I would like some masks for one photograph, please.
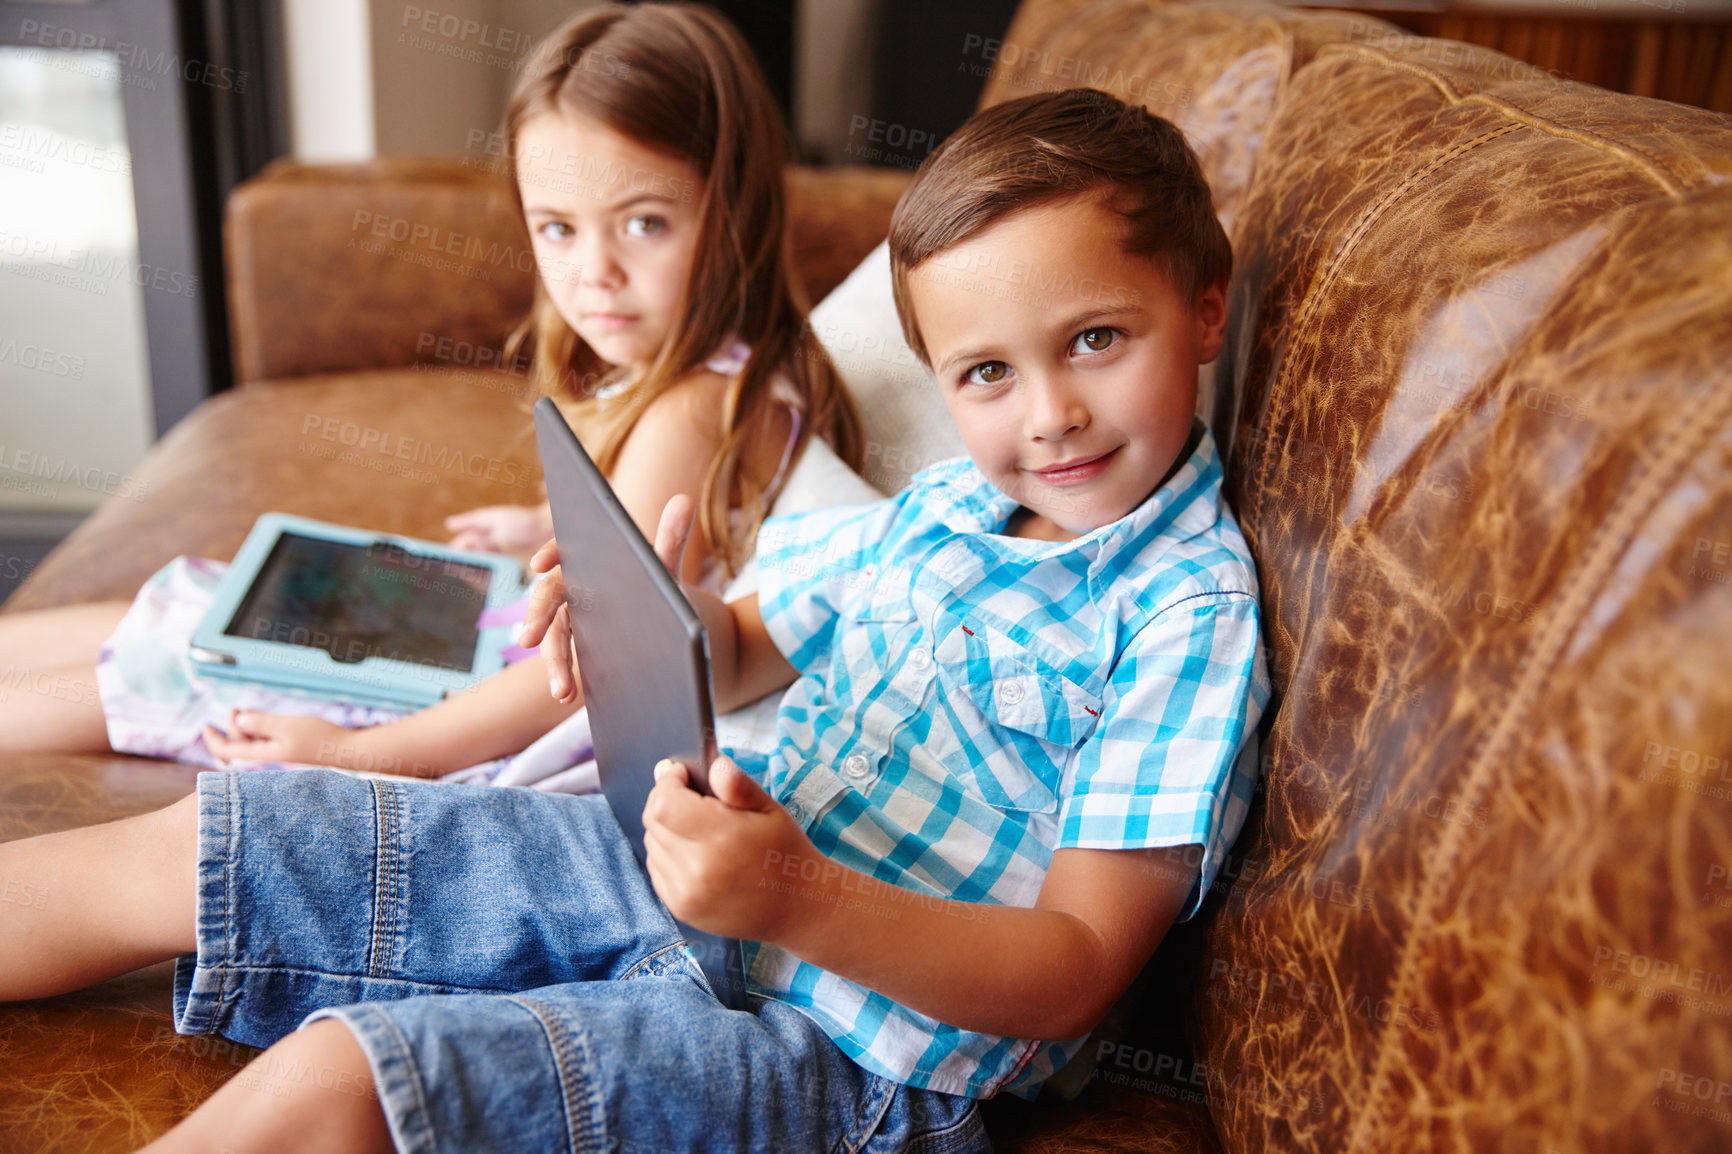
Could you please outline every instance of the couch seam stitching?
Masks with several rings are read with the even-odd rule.
[[[1732,389],[1723,388],[1710,404],[1688,416],[1660,454],[1627,489],[1593,541],[1587,561],[1579,567],[1532,647],[1503,714],[1482,739],[1456,796],[1475,801],[1489,788],[1494,755],[1512,739],[1518,716],[1526,716],[1542,675],[1554,666],[1580,621],[1577,606],[1603,588],[1605,574],[1622,558],[1646,514],[1665,493],[1668,481],[1684,468],[1711,433],[1723,427],[1732,411]],[[1436,844],[1434,859],[1444,864],[1425,873],[1412,921],[1401,946],[1389,996],[1393,1001],[1409,994],[1418,980],[1420,947],[1429,937],[1445,883],[1454,879],[1462,844],[1469,832],[1466,827],[1450,825]],[[1391,1029],[1386,1026],[1378,1036],[1363,1109],[1353,1124],[1347,1151],[1364,1150],[1370,1123],[1382,1114],[1382,1101],[1388,1094]]]
[[[1677,199],[1683,191],[1673,181],[1683,181],[1683,176],[1668,169],[1658,157],[1633,145],[1619,143],[1587,130],[1572,128],[1514,105],[1505,99],[1481,92],[1462,97],[1460,103],[1477,103],[1496,109],[1521,122],[1559,138],[1570,139],[1596,150],[1619,156],[1636,164],[1670,196]]]
[[[1463,96],[1449,81],[1436,71],[1400,58],[1385,50],[1349,43],[1326,44],[1313,58],[1313,62],[1326,57],[1353,57],[1363,62],[1380,65],[1418,77],[1430,83],[1453,103],[1461,101]]]
[[[1517,120],[1555,136],[1574,140],[1586,146],[1621,156],[1643,168],[1671,197],[1681,196],[1681,189],[1674,183],[1685,179],[1652,153],[1632,145],[1618,143],[1590,130],[1573,129],[1553,120],[1514,105],[1506,99],[1483,92],[1461,93],[1440,74],[1424,66],[1404,60],[1385,50],[1354,44],[1327,45],[1317,56],[1352,57],[1367,63],[1383,65],[1430,81],[1454,103],[1477,103],[1501,111]]]
[[[1269,425],[1274,426],[1279,415],[1274,406],[1292,372],[1294,339],[1307,329],[1320,300],[1332,286],[1357,244],[1382,216],[1414,186],[1436,170],[1488,142],[1516,130],[1516,124],[1506,124],[1451,147],[1423,167],[1410,173],[1395,187],[1364,211],[1332,255],[1330,261],[1313,281],[1291,322],[1280,367],[1270,388]],[[1266,488],[1271,458],[1274,452],[1273,437],[1265,437],[1253,469],[1260,486]]]
[[[234,900],[234,874],[238,867],[238,855],[235,851],[239,825],[236,816],[234,802],[237,796],[238,782],[232,773],[224,777],[224,804],[225,838],[228,842],[224,867],[224,960],[219,972],[219,986],[217,1002],[217,1015],[225,1014],[230,994],[229,990],[235,933]]]

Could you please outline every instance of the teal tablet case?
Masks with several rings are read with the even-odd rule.
[[[381,561],[375,586],[390,578],[383,588],[356,588],[353,598],[382,597],[407,613],[431,611],[425,590],[438,588],[442,563],[482,568],[489,576],[487,591],[472,602],[476,614],[511,603],[522,593],[522,572],[517,560],[503,555],[456,550],[438,543],[326,523],[281,513],[261,515],[215,591],[213,602],[193,635],[189,656],[201,676],[244,682],[359,704],[407,710],[422,708],[470,686],[503,667],[503,651],[511,642],[508,624],[480,629],[467,669],[448,663],[406,660],[396,647],[349,640],[339,644],[331,635],[301,626],[272,628],[267,621],[254,621],[251,635],[237,636],[226,631],[245,607],[260,571],[285,535],[376,550]]]

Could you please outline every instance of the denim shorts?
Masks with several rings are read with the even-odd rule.
[[[716,1000],[601,797],[354,777],[327,770],[200,774],[197,954],[176,964],[175,1027],[266,1047],[308,1020],[334,1016],[348,1025],[365,1052],[398,1151],[633,1151],[918,1152],[991,1151],[974,1100],[896,1083],[860,1068],[807,1015],[784,1003],[753,995],[747,1012],[727,1010]],[[301,1080],[342,1091],[315,1071],[270,1066],[245,1073],[264,1089]]]

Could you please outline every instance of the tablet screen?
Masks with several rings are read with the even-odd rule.
[[[389,543],[358,545],[284,532],[279,537],[224,632],[231,636],[322,649],[338,662],[353,663],[376,657],[465,672],[472,669],[478,640],[478,619],[485,606],[491,575],[486,567],[411,553]]]

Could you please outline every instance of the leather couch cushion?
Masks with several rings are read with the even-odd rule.
[[[536,264],[511,192],[500,175],[453,160],[387,158],[345,167],[278,162],[230,195],[225,237],[234,364],[238,383],[424,363],[486,365],[500,363],[504,340],[531,308]],[[885,233],[890,211],[910,174],[859,167],[791,168],[787,170],[791,254],[808,299],[821,300]]]
[[[1368,15],[1280,8],[1264,3],[1215,0],[1188,3],[1147,0],[1027,0],[995,50],[997,59],[979,104],[982,108],[1037,92],[1079,86],[1097,87],[1176,123],[1198,154],[1211,187],[1218,215],[1231,233],[1265,128],[1292,75],[1323,46],[1360,37],[1380,39],[1401,35],[1398,28]]]
[[[1220,1154],[1220,1150],[1201,1091],[1189,1090],[1189,1095],[1174,1098],[1156,1097],[1137,1090],[1107,1090],[1095,1082],[1074,1103],[1045,1098],[1033,1104],[1008,1096],[985,1102],[981,1108],[996,1154]]]
[[[543,497],[529,411],[533,388],[527,376],[453,366],[430,367],[311,377],[287,383],[244,386],[209,399],[165,436],[135,472],[134,499],[109,499],[56,548],[7,602],[8,612],[103,599],[130,599],[150,573],[180,553],[229,559],[261,513],[275,511],[444,541],[443,517],[486,503],[536,503]]]
[[[160,1135],[243,1067],[257,1051],[216,1037],[183,1037],[174,1033],[170,1012],[172,963],[164,963],[58,998],[6,1005],[0,1019],[0,1152],[133,1150]],[[0,841],[83,826],[159,809],[191,791],[195,774],[189,767],[127,758],[0,755]]]
[[[1732,119],[1516,74],[1488,53],[1461,67],[1430,64],[1439,47],[1408,40],[1397,54],[1359,46],[1327,48],[1294,77],[1265,138],[1234,240],[1238,258],[1217,418],[1233,432],[1228,490],[1259,564],[1278,707],[1265,749],[1267,792],[1236,852],[1238,880],[1211,926],[1194,1004],[1201,1062],[1226,1080],[1279,1088],[1276,1094],[1224,1098],[1214,1113],[1227,1150],[1704,1150],[1725,1144],[1725,1122],[1687,1115],[1701,1077],[1724,1081],[1732,984],[1732,892],[1713,887],[1732,857],[1725,802],[1732,748],[1732,388],[1732,188]]]
[[[429,361],[439,340],[496,347],[530,309],[536,268],[527,233],[503,178],[456,161],[398,158],[344,166],[312,166],[279,161],[229,196],[225,238],[234,362],[238,382]]]

